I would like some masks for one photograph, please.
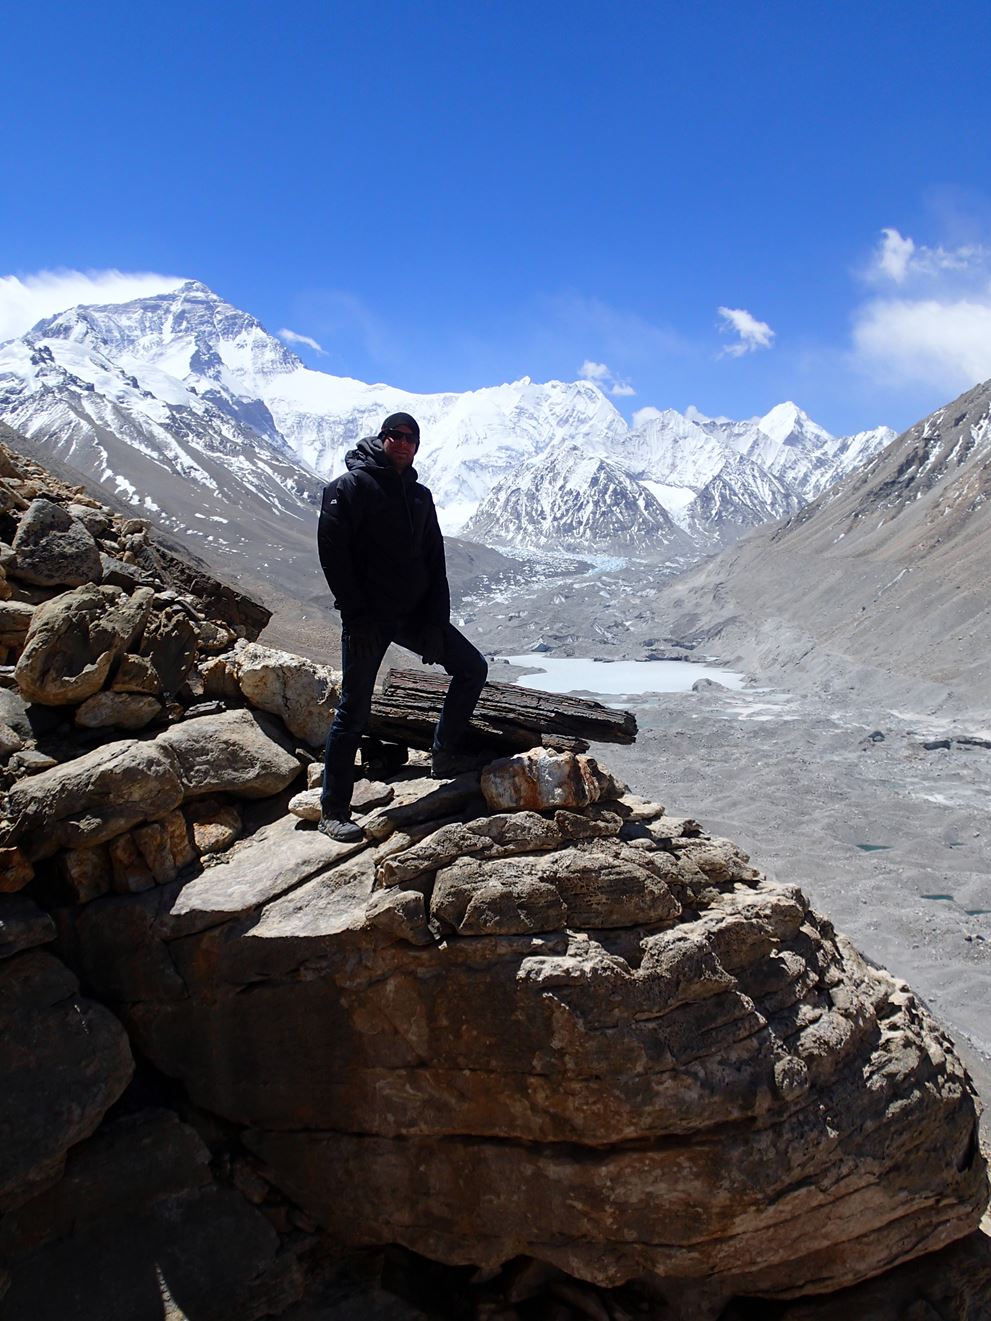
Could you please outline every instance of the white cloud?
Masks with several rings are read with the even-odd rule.
[[[23,335],[39,320],[79,304],[100,304],[122,302],[171,290],[183,282],[183,278],[146,272],[128,273],[112,270],[82,272],[57,268],[23,276],[14,275],[0,276],[0,341]]]
[[[320,355],[326,356],[326,352],[317,340],[309,336],[295,332],[284,327],[277,332],[279,338],[290,344],[299,344],[308,347]]]
[[[875,272],[899,283],[903,281],[907,273],[909,263],[915,250],[915,242],[909,237],[903,237],[897,229],[886,228],[882,230],[882,241],[875,253]]]
[[[874,253],[867,275],[874,282],[890,280],[899,285],[915,277],[937,277],[960,273],[964,278],[987,267],[991,253],[987,246],[980,244],[969,244],[947,249],[941,245],[934,247],[918,244],[909,236],[903,236],[897,228],[889,227],[881,230],[882,238]]]
[[[629,380],[618,378],[606,364],[586,359],[582,364],[579,374],[582,379],[594,382],[614,397],[631,397],[637,395]]]
[[[720,328],[722,333],[734,332],[740,337],[737,342],[726,346],[723,351],[724,355],[739,357],[759,349],[771,347],[776,334],[767,323],[758,320],[747,310],[720,306],[717,310],[724,323]]]
[[[898,292],[865,300],[853,314],[852,340],[858,366],[874,379],[887,385],[914,386],[921,384],[953,394],[991,377],[991,247],[976,243],[951,248],[921,244],[893,228],[885,228],[865,277],[874,284],[889,282],[898,286]]]
[[[645,406],[633,412],[631,420],[632,427],[636,429],[653,419],[663,416],[662,411],[654,406]]]
[[[607,380],[611,375],[610,371],[607,365],[603,363],[599,363],[589,360],[585,360],[580,369],[580,377],[586,380],[590,380],[598,382]]]
[[[991,290],[985,289],[983,296],[942,301],[938,299],[875,299],[863,305],[856,313],[852,340],[861,365],[874,377],[891,385],[915,385],[923,382],[950,393],[959,392],[991,377]]]

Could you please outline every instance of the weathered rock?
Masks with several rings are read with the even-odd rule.
[[[100,691],[89,698],[80,705],[75,714],[75,723],[82,728],[96,729],[101,728],[139,729],[144,727],[162,711],[162,705],[155,697],[131,692]]]
[[[438,872],[431,901],[431,915],[463,936],[512,935],[579,927],[604,928],[648,925],[676,920],[682,908],[667,884],[635,851],[627,849],[618,854],[604,851],[593,846],[566,848],[549,855],[492,861],[463,858]]]
[[[128,833],[115,837],[108,845],[108,854],[111,866],[111,883],[114,890],[120,894],[139,893],[154,887],[155,880],[149,867],[137,846],[133,834]]]
[[[37,707],[32,708],[16,690],[0,687],[0,719],[26,742],[35,738],[35,729],[31,719],[36,719],[39,715],[50,721],[54,719],[61,719],[61,714]]]
[[[101,845],[92,848],[66,849],[58,854],[58,870],[65,889],[74,903],[86,903],[109,891],[112,883],[112,869],[108,853]]]
[[[20,774],[35,775],[59,765],[57,759],[51,755],[35,748],[25,748],[20,751],[12,754],[9,759],[9,766]]]
[[[74,587],[101,580],[102,572],[99,550],[91,533],[61,505],[46,499],[35,499],[22,515],[12,545],[16,555],[16,575],[24,581],[41,586],[59,586]]]
[[[198,648],[198,634],[196,625],[183,610],[173,607],[161,612],[152,614],[145,628],[140,644],[140,655],[148,660],[158,676],[161,691],[172,694],[178,691],[195,662]]]
[[[114,663],[143,628],[150,610],[151,590],[142,588],[129,598],[119,589],[107,586],[84,586],[58,596],[36,608],[15,673],[18,688],[28,700],[55,705],[80,702],[102,688]]]
[[[0,1091],[0,1209],[6,1211],[21,1205],[59,1177],[67,1149],[89,1135],[128,1082],[133,1066],[125,1032],[105,1008],[79,996],[77,979],[59,961],[43,951],[31,950],[0,962],[0,1073],[5,1081]]]
[[[468,855],[496,858],[558,848],[569,842],[617,834],[622,823],[618,816],[603,814],[597,821],[575,812],[557,811],[552,819],[533,812],[524,812],[480,818],[469,822],[445,825],[409,849],[381,860],[377,872],[379,883],[385,886],[406,884]]]
[[[0,563],[0,601],[5,601],[9,599],[12,593],[11,587],[7,577],[6,569],[2,563]]]
[[[362,827],[370,839],[382,841],[395,831],[406,831],[425,822],[434,821],[439,825],[444,819],[462,811],[470,802],[479,801],[478,774],[469,773],[452,780],[439,783],[424,777],[397,783],[394,798],[386,805],[374,811],[362,821]]]
[[[123,656],[111,684],[111,689],[115,692],[145,694],[157,697],[162,691],[161,679],[151,660],[144,656],[127,654]]]
[[[240,642],[230,659],[231,667],[244,697],[254,706],[281,718],[290,732],[313,747],[322,746],[339,697],[341,672],[286,652],[273,650],[255,643]]]
[[[102,746],[73,760],[14,784],[7,798],[8,836],[19,841],[29,859],[49,857],[60,848],[90,847],[105,842],[149,818],[161,816],[181,804],[185,791],[171,752],[159,746],[161,739],[150,742],[123,740]]]
[[[0,894],[0,959],[8,958],[15,954],[53,940],[56,934],[55,925],[50,916],[24,895]]]
[[[34,878],[34,869],[22,850],[16,846],[0,846],[0,893],[14,893],[24,888]]]
[[[556,753],[544,748],[537,748],[490,763],[482,772],[481,789],[490,811],[533,810],[537,811],[556,808],[581,808],[602,798],[620,798],[627,788],[602,770],[594,758],[568,752]]]
[[[20,751],[24,746],[24,741],[20,735],[8,725],[0,721],[0,765],[3,765],[12,753]]]
[[[265,797],[286,788],[300,772],[300,763],[292,752],[290,743],[274,723],[246,709],[189,720],[166,730],[155,739],[156,747],[170,756],[175,765],[186,797],[197,797],[223,792],[231,792],[249,798]]]
[[[394,786],[375,781],[359,780],[355,785],[351,803],[353,815],[362,815],[377,807],[384,806],[391,802],[395,795]],[[317,771],[317,784],[295,795],[288,804],[288,810],[297,817],[303,820],[314,822],[320,820],[321,810],[320,803],[321,787],[319,782],[322,776],[322,764],[308,769]]]
[[[236,636],[232,629],[220,623],[207,619],[202,619],[197,624],[198,644],[200,653],[215,654],[227,651],[235,644]]]
[[[101,537],[109,531],[112,521],[112,516],[109,510],[104,507],[72,501],[66,506],[66,512],[83,525],[94,538]]]
[[[102,574],[102,584],[116,586],[130,593],[143,586],[151,586],[153,582],[146,573],[136,566],[104,551],[100,555]]]
[[[762,1312],[768,1321],[985,1321],[991,1312],[991,1226],[984,1232],[977,1231],[938,1252],[925,1255],[852,1288],[817,1299],[806,1298],[791,1304],[762,1305]],[[755,1315],[752,1306],[732,1308],[725,1321],[745,1321]]]
[[[13,649],[19,651],[23,646],[34,615],[38,607],[27,602],[0,599],[0,647]]]
[[[703,1281],[718,1294],[785,1294],[846,1284],[964,1234],[977,1220],[987,1191],[968,1082],[947,1040],[907,989],[870,965],[810,911],[799,891],[770,885],[751,873],[716,884],[704,870],[746,868],[738,849],[662,829],[647,851],[616,839],[617,829],[651,830],[665,818],[631,823],[592,809],[573,830],[611,830],[602,837],[540,847],[580,813],[512,814],[450,824],[392,854],[397,885],[373,888],[391,845],[338,846],[286,817],[235,847],[229,861],[184,886],[87,905],[68,940],[88,980],[118,1000],[142,1052],[213,1112],[251,1128],[250,1141],[271,1179],[335,1236],[356,1246],[400,1242],[435,1260],[492,1268],[524,1253],[605,1285],[654,1272],[680,1287]],[[462,857],[433,873],[432,867],[471,827],[504,857]],[[396,801],[378,812],[424,811],[425,782],[398,782]],[[713,846],[679,852],[676,841]]]
[[[197,855],[191,840],[186,819],[182,811],[171,811],[160,821],[166,833],[169,850],[178,872],[195,862]]]
[[[241,815],[235,804],[212,799],[194,801],[186,810],[185,815],[189,825],[194,849],[197,854],[204,855],[221,852],[229,848],[240,836],[243,828]]]
[[[164,1110],[146,1110],[114,1120],[70,1153],[61,1182],[5,1218],[0,1228],[0,1252],[10,1273],[10,1287],[3,1300],[5,1321],[134,1321],[145,1318],[192,1319],[196,1321],[247,1321],[279,1313],[298,1298],[305,1279],[291,1252],[281,1252],[278,1237],[261,1210],[251,1206],[238,1191],[216,1184],[210,1166],[210,1152],[192,1129]]]

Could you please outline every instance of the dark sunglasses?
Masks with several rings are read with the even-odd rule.
[[[397,430],[389,430],[382,433],[383,437],[416,445],[416,439],[412,432]]]

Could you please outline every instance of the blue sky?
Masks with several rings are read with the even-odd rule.
[[[320,369],[420,390],[466,389],[517,377],[598,378],[627,416],[649,405],[747,417],[791,397],[833,432],[910,423],[991,372],[991,121],[984,56],[991,37],[991,7],[984,3],[599,3],[338,3],[125,5],[109,0],[97,7],[66,2],[47,12],[17,5],[5,18],[5,134],[0,207],[0,335],[18,333],[17,320],[80,287],[42,272],[149,272],[198,278],[275,330],[287,329],[323,347],[295,346]]]

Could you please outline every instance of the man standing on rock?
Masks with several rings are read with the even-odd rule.
[[[345,460],[348,472],[330,482],[324,490],[318,535],[319,559],[342,620],[342,683],[339,703],[326,740],[320,830],[333,839],[350,843],[362,839],[361,829],[350,819],[355,754],[368,722],[376,674],[391,641],[418,654],[426,664],[440,663],[452,678],[432,743],[432,772],[438,779],[477,766],[477,759],[461,753],[461,745],[488,669],[483,657],[450,622],[450,600],[443,541],[430,491],[419,482],[412,462],[419,445],[419,425],[409,414],[402,412],[387,416],[378,435],[360,440]]]

